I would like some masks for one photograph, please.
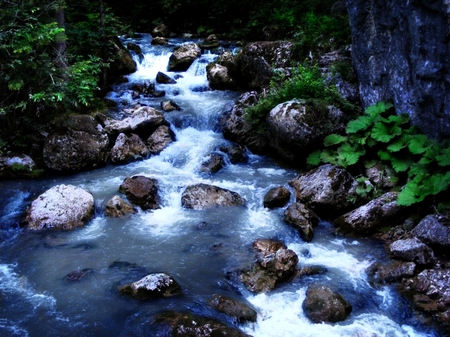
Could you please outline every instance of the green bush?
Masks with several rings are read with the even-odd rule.
[[[416,128],[409,125],[409,116],[395,114],[392,104],[382,102],[366,109],[365,114],[349,122],[346,129],[346,135],[331,134],[325,138],[324,143],[325,149],[316,151],[309,155],[307,162],[312,165],[318,165],[322,162],[335,164],[347,168],[367,163],[375,159],[389,164],[398,175],[406,175],[406,183],[398,197],[398,204],[408,206],[422,201],[428,196],[438,194],[450,188],[450,143],[440,143],[427,137]]]

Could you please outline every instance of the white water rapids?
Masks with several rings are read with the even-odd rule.
[[[243,297],[258,310],[258,322],[235,325],[254,337],[335,337],[407,337],[432,336],[433,332],[424,329],[413,317],[406,302],[389,286],[374,288],[368,282],[366,270],[374,261],[386,258],[382,247],[369,240],[355,240],[337,236],[329,222],[320,223],[312,243],[304,243],[297,233],[281,220],[284,209],[268,210],[263,207],[263,197],[270,188],[285,185],[298,174],[295,170],[281,167],[268,158],[248,153],[249,163],[233,165],[228,163],[221,171],[212,175],[202,174],[199,169],[201,163],[217,146],[227,142],[216,128],[219,115],[225,106],[237,98],[238,93],[209,90],[204,67],[217,56],[205,54],[184,73],[171,73],[166,71],[171,49],[184,41],[171,39],[169,47],[151,46],[149,36],[144,34],[140,38],[124,40],[139,44],[143,50],[143,57],[137,57],[138,71],[128,76],[129,83],[117,85],[108,97],[119,103],[119,109],[130,107],[137,103],[158,107],[162,99],[172,99],[183,109],[165,114],[177,139],[161,153],[145,160],[120,166],[110,166],[84,173],[35,181],[1,181],[2,199],[0,203],[1,237],[0,254],[0,336],[147,336],[145,327],[151,315],[166,309],[192,312],[234,324],[208,306],[208,301],[214,293]],[[321,266],[327,269],[326,273],[294,280],[266,294],[253,294],[240,287],[241,296],[225,277],[227,271],[250,264],[254,256],[250,248],[253,241],[261,238],[280,239],[298,254],[302,266]],[[76,185],[90,191],[95,197],[97,208],[96,216],[84,228],[70,232],[30,233],[16,225],[32,200],[49,188],[62,183]],[[102,211],[103,203],[115,195],[124,178],[140,174],[157,179],[163,204],[161,209],[134,214],[118,219],[104,218]],[[353,310],[348,319],[336,324],[313,324],[304,315],[302,305],[307,287],[311,282],[332,285],[352,304]],[[182,286],[184,295],[180,298],[140,302],[118,295],[117,285],[150,272],[164,272],[173,276]],[[186,186],[202,182],[226,188],[242,195],[249,202],[246,208],[221,208],[205,211],[186,210],[181,207],[181,195]],[[167,91],[164,98],[140,97],[133,101],[130,88],[133,83],[153,82],[159,70],[173,77],[180,75],[175,85],[157,85],[157,89]],[[68,273],[89,268],[93,273],[79,282],[69,282],[64,278]],[[197,226],[201,221],[210,224],[205,230]],[[121,116],[120,111],[111,111],[113,115]]]

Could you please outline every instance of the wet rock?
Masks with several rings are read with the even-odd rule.
[[[148,148],[138,135],[132,134],[128,137],[122,132],[117,138],[115,144],[111,150],[110,158],[113,163],[118,164],[124,164],[140,160],[147,158],[150,152]]]
[[[409,239],[398,240],[393,242],[389,245],[389,251],[392,257],[408,261],[414,262],[419,265],[423,265],[432,264],[435,260],[434,254],[433,250],[416,238],[411,238]]]
[[[142,50],[140,46],[134,43],[130,42],[126,45],[127,49],[134,52],[138,55],[142,56]]]
[[[252,247],[257,251],[263,254],[264,255],[275,253],[280,249],[287,249],[287,247],[283,242],[279,240],[267,239],[258,239],[253,242]]]
[[[85,268],[85,269],[74,271],[71,272],[65,276],[65,279],[68,281],[73,282],[77,282],[87,278],[88,277],[93,273],[94,273],[94,270],[89,268]]]
[[[291,225],[299,231],[300,235],[304,241],[309,242],[311,241],[314,235],[314,228],[319,224],[319,219],[315,213],[305,205],[299,202],[295,202],[287,208],[284,214],[284,221]]]
[[[242,206],[246,204],[246,200],[235,192],[215,186],[201,183],[199,184],[188,186],[183,193],[181,199],[182,207],[186,208],[199,210],[219,206]]]
[[[196,44],[185,44],[187,45],[182,45],[174,49],[172,54],[169,59],[168,70],[171,71],[186,71],[191,65],[195,60],[201,56],[201,51],[200,47]]]
[[[369,267],[367,272],[369,276],[372,283],[379,284],[384,284],[397,282],[401,282],[405,278],[411,277],[415,274],[416,264],[413,262],[392,261],[388,264],[384,265],[377,263]]]
[[[231,76],[227,68],[217,63],[212,62],[206,67],[207,77],[210,87],[215,90],[237,90],[237,85]]]
[[[222,169],[225,165],[225,162],[223,156],[217,153],[212,153],[207,156],[207,158],[201,163],[200,170],[201,172],[206,173],[216,173]]]
[[[154,37],[151,42],[152,45],[167,45],[169,43],[169,39],[168,38],[160,37],[156,36],[158,37]]]
[[[210,34],[212,35],[207,36],[204,40],[200,45],[201,48],[204,49],[212,49],[217,48],[220,46],[220,42],[216,35],[214,34]]]
[[[180,111],[181,109],[181,107],[177,105],[174,101],[170,100],[164,100],[166,101],[162,101],[160,105],[162,109],[166,112],[174,111],[175,110]]]
[[[322,285],[310,285],[306,293],[306,297],[302,305],[306,316],[314,323],[330,322],[333,323],[345,320],[352,311],[352,306],[339,294],[333,291],[329,287]]]
[[[21,177],[30,178],[38,177],[43,171],[39,170],[32,158],[24,154],[21,154],[8,151],[4,156],[0,156],[0,178],[17,178]]]
[[[255,105],[258,101],[258,94],[254,91],[242,94],[234,105],[231,105],[225,108],[219,119],[219,128],[222,132],[225,138],[229,140],[248,147],[252,151],[259,154],[264,153],[268,146],[268,138],[258,133],[255,126],[245,118],[245,109]]]
[[[158,127],[147,140],[147,145],[148,143],[150,154],[158,154],[163,150],[171,143],[175,140],[175,136],[172,130],[167,126],[163,125]]]
[[[115,195],[117,196],[114,196],[106,202],[105,207],[105,216],[110,217],[121,217],[130,214],[136,213],[136,211],[132,206],[132,205],[127,202],[119,196]]]
[[[43,157],[45,165],[52,170],[60,172],[76,172],[101,166],[105,164],[108,151],[109,139],[105,131],[100,124],[95,121],[93,117],[86,115],[76,115],[68,118],[61,127],[61,130],[48,136],[45,142],[43,150]]]
[[[162,113],[151,107],[146,106],[142,106],[133,111],[130,116],[122,120],[115,120],[107,118],[104,118],[103,122],[105,126],[104,129],[111,137],[117,137],[121,133],[129,134],[133,133],[139,135],[143,139],[147,138],[160,126],[164,125],[168,126],[169,124]]]
[[[226,154],[232,164],[242,163],[246,163],[248,161],[248,157],[246,153],[245,147],[242,146],[238,144],[232,144],[222,145],[217,148],[217,150]]]
[[[221,322],[214,319],[200,316],[185,312],[179,312],[169,311],[158,314],[154,316],[150,324],[150,329],[153,333],[154,336],[181,336],[204,337],[216,337],[220,336],[239,337],[250,337],[250,336],[234,328],[228,326]]]
[[[239,323],[252,322],[256,322],[257,318],[257,312],[252,308],[248,304],[234,298],[217,294],[214,294],[209,302],[212,307],[231,318],[235,321]]]
[[[90,193],[78,187],[71,185],[58,185],[51,188],[42,194],[32,202],[31,207],[28,209],[25,221],[28,229],[33,230],[56,229],[69,230],[83,226],[91,219],[94,214],[94,198]]]
[[[318,104],[308,104],[304,101],[298,100],[293,100],[279,104],[271,110],[266,120],[266,125],[272,141],[269,144],[275,154],[280,157],[291,162],[297,162],[304,165],[304,153],[308,153],[312,152],[323,144],[324,139],[328,134],[344,131],[346,123],[344,113],[338,109],[332,106],[321,106]]]
[[[136,71],[136,63],[134,62],[130,53],[123,45],[119,38],[115,37],[111,41],[110,45],[113,50],[113,60],[110,64],[108,71],[108,76],[113,77],[117,77],[121,75],[124,75],[132,73]]]
[[[130,202],[141,207],[144,210],[152,209],[156,209],[160,208],[160,200],[158,192],[157,180],[143,176],[134,176],[126,178],[120,186],[119,191],[125,194]]]
[[[306,266],[300,267],[297,271],[295,275],[295,278],[297,278],[309,276],[324,274],[328,271],[326,267],[320,266],[310,265],[312,266]]]
[[[439,249],[448,249],[450,246],[450,214],[431,214],[433,215],[428,215],[423,219],[419,223],[411,232],[411,234],[417,237],[422,241],[432,247],[435,247]]]
[[[161,72],[158,72],[156,76],[156,82],[162,84],[175,84],[177,83],[174,79],[167,75]]]
[[[267,292],[275,288],[280,283],[294,277],[297,271],[296,267],[299,261],[296,253],[289,249],[284,248],[284,244],[277,241],[272,242],[269,240],[264,241],[258,240],[258,243],[254,244],[254,247],[259,251],[256,257],[256,261],[249,268],[241,270],[239,273],[239,278],[246,287],[249,290],[256,293]]]
[[[163,273],[156,273],[154,274],[150,274],[137,281],[130,284],[125,285],[119,288],[119,292],[122,294],[130,295],[138,299],[142,300],[163,297],[170,297],[178,295],[182,293],[181,287],[180,286],[173,277]]]
[[[151,31],[151,34],[153,38],[158,37],[170,38],[170,31],[168,27],[164,24],[160,24]]]
[[[271,209],[279,207],[283,207],[289,202],[291,194],[288,188],[287,188],[283,186],[279,186],[281,187],[276,187],[272,188],[265,194],[263,203],[264,207]]]
[[[384,190],[391,189],[396,186],[398,178],[395,177],[395,173],[392,168],[379,163],[366,169],[366,175],[369,179],[372,184],[378,188]]]
[[[319,167],[290,181],[288,184],[294,188],[297,201],[299,201],[305,204],[319,215],[327,217],[334,214],[345,211],[354,206],[354,204],[351,199],[357,199],[356,189],[357,183],[355,179],[345,170],[339,167],[329,164],[319,166]]]
[[[400,223],[404,220],[405,208],[397,204],[398,192],[388,192],[380,197],[371,201],[365,205],[343,215],[334,220],[333,225],[343,232],[349,232],[362,235],[370,235],[384,227],[388,227]]]

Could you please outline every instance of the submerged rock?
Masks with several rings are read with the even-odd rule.
[[[156,273],[154,274],[150,274],[137,281],[130,284],[125,285],[119,288],[120,293],[130,295],[138,299],[142,300],[155,298],[162,297],[170,297],[178,295],[182,293],[180,285],[170,276],[166,274],[162,273]]]
[[[352,306],[339,294],[333,291],[329,287],[322,285],[310,285],[306,293],[306,297],[302,305],[306,316],[314,323],[330,322],[333,323],[345,320],[352,310]]]
[[[83,189],[72,185],[66,185],[62,184],[53,187],[42,194],[33,201],[27,213],[26,220],[28,229],[33,230],[55,229],[70,230],[85,225],[91,218],[94,214],[94,200],[93,195]]]
[[[212,185],[202,184],[199,184],[188,186],[183,193],[181,199],[182,207],[186,208],[199,210],[219,206],[242,206],[246,204],[246,200],[235,192]]]

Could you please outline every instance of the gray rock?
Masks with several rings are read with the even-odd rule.
[[[111,150],[110,158],[113,163],[120,164],[124,164],[143,159],[147,158],[150,152],[148,148],[138,135],[132,134],[128,138],[123,132],[117,138],[115,144]]]
[[[156,76],[156,82],[162,84],[175,84],[177,83],[174,79],[167,75],[161,72],[158,72]]]
[[[119,288],[119,293],[130,295],[136,298],[141,300],[150,299],[161,297],[170,297],[178,295],[182,293],[181,287],[180,286],[173,277],[163,273],[156,273],[154,274],[150,274],[137,281],[130,284],[125,285]]]
[[[263,202],[264,207],[268,208],[270,209],[279,207],[283,207],[289,202],[291,194],[289,189],[283,186],[278,186],[280,187],[276,187],[272,188],[265,194]]]
[[[235,321],[240,323],[251,322],[256,322],[257,318],[257,312],[248,304],[234,298],[217,294],[214,294],[209,302],[212,307],[231,318]]]
[[[170,100],[164,100],[166,101],[162,101],[160,105],[162,109],[166,112],[174,111],[175,110],[179,111],[181,110],[180,106],[177,105],[174,101]]]
[[[154,37],[151,42],[152,45],[167,45],[169,43],[169,39],[168,38],[160,37],[156,36],[158,37]]]
[[[160,208],[160,199],[158,194],[158,190],[157,181],[154,179],[142,176],[135,176],[126,178],[120,186],[119,191],[125,194],[130,202],[141,207],[144,210],[152,209],[156,209]]]
[[[223,156],[217,153],[210,153],[202,163],[200,167],[200,171],[204,173],[216,173],[222,169],[225,165],[225,162]]]
[[[228,69],[224,66],[214,62],[209,64],[206,68],[207,76],[211,89],[218,90],[237,90],[237,85],[233,79]]]
[[[399,240],[395,241],[389,245],[389,252],[394,258],[398,258],[407,261],[415,262],[419,265],[424,265],[433,263],[435,261],[434,254],[433,250],[416,238],[407,239]]]
[[[319,224],[319,219],[315,213],[305,205],[299,202],[295,202],[289,206],[286,210],[284,214],[284,221],[291,225],[299,231],[300,235],[304,241],[308,242],[312,241],[314,234],[314,228]]]
[[[358,182],[345,170],[339,167],[329,164],[325,164],[289,182],[290,185],[294,188],[297,200],[305,204],[319,215],[329,216],[347,210],[354,205],[351,199],[357,200],[356,188]]]
[[[345,320],[352,311],[352,306],[339,294],[333,291],[329,288],[323,285],[310,285],[306,293],[306,297],[302,305],[306,316],[314,323],[330,322],[333,323]]]
[[[217,148],[218,151],[225,153],[228,157],[229,161],[233,164],[241,163],[245,163],[248,161],[248,157],[246,153],[245,147],[242,146],[238,144],[228,144],[226,145],[222,145]]]
[[[158,127],[147,140],[147,142],[151,154],[158,154],[163,150],[171,143],[175,140],[175,136],[168,126],[163,125]]]
[[[450,214],[432,214],[434,215],[429,215],[422,219],[419,223],[411,232],[411,234],[417,237],[426,244],[440,248],[450,248]]]
[[[212,35],[207,36],[201,44],[200,47],[203,49],[212,49],[217,48],[220,46],[220,42],[216,35],[214,34],[210,34]]]
[[[16,153],[8,151],[4,156],[0,156],[0,177],[8,178],[29,177],[34,177],[39,175],[39,170],[37,166],[32,158],[24,154]]]
[[[376,264],[371,266],[368,271],[371,281],[377,284],[382,284],[398,282],[402,281],[402,279],[413,276],[415,273],[416,267],[416,263],[412,262],[393,261],[386,265]]]
[[[94,214],[94,198],[90,193],[78,187],[71,185],[66,185],[62,184],[53,187],[46,191],[33,201],[29,209],[25,220],[27,224],[27,228],[34,231],[48,229],[54,229],[69,230],[83,226],[91,219]]]
[[[136,211],[132,206],[132,205],[127,202],[119,196],[115,195],[117,196],[114,196],[106,202],[105,207],[105,216],[110,217],[120,217],[124,216],[128,214],[136,213]]]
[[[398,205],[397,202],[398,192],[388,192],[380,197],[371,201],[366,204],[335,219],[333,225],[343,232],[349,232],[364,235],[371,235],[378,231],[382,228],[391,226],[400,223],[404,220],[405,211],[405,207]]]
[[[160,24],[151,31],[151,34],[153,38],[158,37],[170,38],[170,31],[168,27],[164,24]]]
[[[199,184],[188,186],[183,193],[181,199],[182,207],[190,209],[194,209],[198,210],[205,209],[217,206],[242,206],[246,204],[246,200],[235,192],[215,186],[201,183]]]
[[[195,59],[199,58],[201,55],[201,51],[200,47],[196,44],[185,44],[187,45],[182,45],[174,49],[172,54],[169,59],[168,70],[171,71],[185,71],[191,66]]]
[[[136,71],[136,63],[134,62],[129,50],[127,50],[120,40],[116,37],[114,37],[111,42],[110,45],[113,51],[113,60],[110,64],[108,71],[108,75],[118,77],[116,76],[124,75],[132,73]]]

